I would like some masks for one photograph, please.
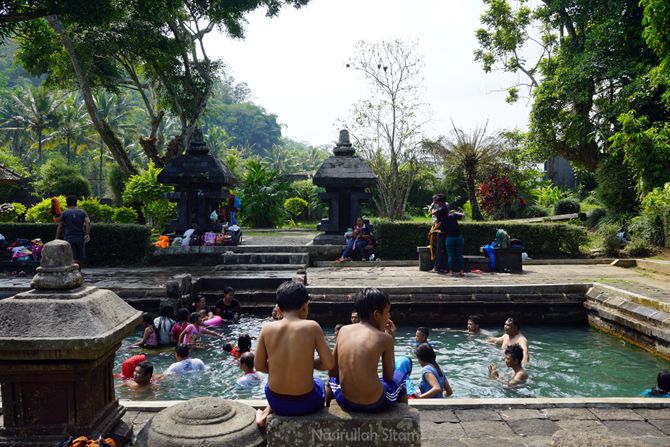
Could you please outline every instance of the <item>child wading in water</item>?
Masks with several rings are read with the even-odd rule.
[[[348,411],[374,412],[381,411],[398,402],[407,402],[405,379],[405,373],[395,369],[394,350],[395,325],[390,319],[390,300],[385,292],[372,288],[366,288],[358,293],[355,306],[361,323],[344,326],[339,332],[334,353],[335,365],[330,372],[329,386],[339,405]],[[377,369],[381,357],[383,377],[378,378]]]
[[[158,330],[154,324],[154,318],[150,313],[145,312],[142,316],[143,324],[145,328],[144,330],[143,337],[140,341],[132,345],[132,347],[153,348],[158,348]]]
[[[254,365],[255,357],[253,353],[249,352],[246,352],[241,355],[239,363],[240,368],[245,374],[236,380],[236,385],[241,388],[250,388],[258,385],[263,381],[262,375],[254,370]]]
[[[322,380],[313,377],[313,369],[327,370],[333,367],[333,356],[327,344],[323,331],[317,322],[306,319],[308,314],[309,295],[303,283],[289,281],[280,285],[276,293],[278,306],[283,316],[281,320],[267,323],[263,326],[259,336],[254,365],[257,371],[268,373],[268,381],[264,391],[269,405],[266,409],[257,411],[257,424],[264,427],[268,415],[273,412],[279,415],[289,416],[309,414],[323,408],[325,400],[325,386]],[[319,354],[315,360],[314,350]]]
[[[224,337],[218,333],[205,328],[202,324],[202,317],[196,312],[192,312],[189,317],[189,325],[182,332],[179,337],[178,344],[184,344],[192,348],[203,347],[201,346],[200,335],[202,334],[220,337]]]

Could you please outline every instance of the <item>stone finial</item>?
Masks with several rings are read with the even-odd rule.
[[[150,422],[146,424],[138,436],[137,442],[139,446],[161,447],[218,446],[258,446],[264,443],[256,426],[254,409],[244,404],[213,397],[204,397],[192,399],[168,408],[155,415]]]
[[[187,152],[190,153],[197,153],[201,154],[208,153],[209,150],[204,140],[203,132],[198,128],[196,128],[193,133],[190,139],[189,146]]]
[[[45,244],[43,248],[41,262],[36,274],[31,282],[31,287],[38,290],[70,290],[82,286],[84,280],[79,270],[79,266],[74,263],[72,248],[68,242],[61,240],[55,240]]]
[[[336,146],[333,150],[333,153],[337,156],[354,156],[355,150],[350,142],[349,131],[345,129],[341,129],[339,135],[339,140]]]

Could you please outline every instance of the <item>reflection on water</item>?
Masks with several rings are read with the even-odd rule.
[[[530,343],[529,382],[523,387],[511,389],[486,377],[489,363],[497,363],[501,373],[509,370],[504,364],[499,347],[484,342],[484,336],[472,335],[443,328],[431,328],[430,339],[436,349],[438,363],[445,372],[456,397],[631,397],[652,386],[658,371],[670,368],[670,363],[614,338],[589,328],[523,327],[523,331]],[[117,396],[121,398],[166,400],[173,399],[186,399],[207,395],[233,399],[264,398],[262,385],[251,389],[237,389],[234,381],[243,374],[236,360],[222,350],[225,340],[236,341],[238,335],[245,332],[257,338],[262,320],[256,317],[244,316],[239,324],[222,327],[225,339],[204,337],[208,348],[193,352],[192,357],[200,358],[210,367],[209,371],[182,376],[168,376],[159,382],[155,390],[142,395],[117,385]],[[174,360],[173,348],[156,351],[144,351],[128,348],[141,334],[139,328],[135,335],[124,341],[116,357],[115,372],[120,372],[122,360],[141,352],[154,364],[155,373],[162,373]],[[412,378],[418,387],[420,366],[413,354],[415,327],[400,327],[396,340],[396,355],[410,355],[414,364]],[[325,327],[325,331],[331,347],[335,347],[331,327]],[[326,373],[316,373],[324,379]]]

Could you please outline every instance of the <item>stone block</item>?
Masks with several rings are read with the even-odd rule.
[[[352,413],[344,411],[333,402],[330,408],[325,408],[317,413],[298,417],[287,417],[272,415],[268,418],[267,435],[267,447],[306,445],[317,445],[325,447],[348,446],[421,446],[421,437],[419,411],[406,405],[399,404],[382,413]]]
[[[659,408],[644,408],[640,409],[635,409],[635,412],[642,416],[646,420],[670,420],[670,411],[666,408],[661,409]]]
[[[577,432],[600,433],[607,433],[607,428],[600,421],[596,420],[560,420],[555,422],[559,425],[561,429],[570,432]]]
[[[517,435],[524,436],[550,436],[561,429],[554,421],[543,419],[519,419],[517,420],[511,420],[507,422],[509,426]]]
[[[555,421],[560,420],[597,420],[596,416],[587,409],[583,408],[547,408],[542,410],[542,412],[547,415],[548,418]]]
[[[647,421],[656,428],[665,434],[665,435],[670,436],[670,420],[668,419],[651,419]],[[665,414],[670,413],[670,411],[666,410],[658,410],[660,411],[664,411],[667,413]]]
[[[468,437],[476,438],[506,436],[514,436],[514,433],[508,425],[502,421],[480,420],[472,420],[474,421],[461,422],[462,427]],[[482,442],[482,445],[495,445]]]
[[[584,446],[595,447],[642,447],[645,445],[633,439],[625,438],[613,437],[598,433],[582,432],[576,432],[569,430],[560,430],[553,435],[551,439],[551,447],[580,447]]]
[[[619,421],[609,420],[602,423],[608,428],[610,432],[619,436],[626,437],[649,436],[660,437],[664,434],[656,427],[644,421]]]
[[[520,420],[533,419],[546,419],[547,417],[545,414],[536,409],[505,409],[500,411],[500,414],[503,420],[508,421]]]
[[[468,410],[455,410],[455,413],[459,420],[463,422],[470,421],[502,421],[502,418],[497,410],[485,409],[472,409]]]
[[[600,420],[617,421],[643,421],[644,418],[631,409],[619,409],[597,408],[591,408],[590,411],[597,416]]]
[[[430,422],[439,424],[446,423],[458,423],[459,420],[453,411],[444,409],[435,410],[431,409],[421,409],[420,413],[422,422]]]

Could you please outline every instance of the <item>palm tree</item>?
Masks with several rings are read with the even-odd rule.
[[[45,140],[44,134],[47,129],[51,128],[57,124],[59,119],[57,111],[62,101],[56,101],[48,90],[42,86],[36,87],[31,85],[29,88],[23,90],[12,96],[16,107],[16,114],[14,118],[20,128],[34,132],[37,140],[38,156],[38,166],[42,166],[42,154],[43,144]]]
[[[494,166],[504,149],[499,136],[486,135],[488,122],[482,127],[477,127],[469,133],[457,128],[452,120],[452,134],[451,138],[440,137],[435,141],[424,140],[423,144],[426,149],[433,153],[435,157],[449,165],[456,166],[463,170],[465,176],[469,200],[472,210],[472,216],[474,220],[483,220],[476,197],[475,183],[486,169]]]
[[[62,115],[62,121],[57,134],[64,138],[66,142],[66,158],[69,163],[71,161],[72,143],[76,149],[80,139],[85,132],[86,128],[90,126],[90,121],[84,104],[79,95],[75,93],[71,93],[65,99],[61,107]]]

